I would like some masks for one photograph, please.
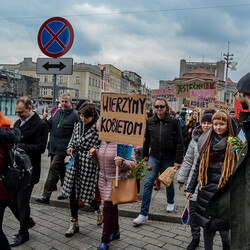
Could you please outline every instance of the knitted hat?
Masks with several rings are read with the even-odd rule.
[[[171,109],[170,113],[175,116],[176,116],[176,113],[172,110]]]
[[[238,91],[249,95],[250,93],[250,73],[248,73],[240,79],[237,85],[237,89]]]
[[[212,118],[213,114],[211,113],[205,113],[203,116],[201,121],[202,123],[207,121],[208,122],[212,122]]]

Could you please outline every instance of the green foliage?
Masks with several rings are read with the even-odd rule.
[[[143,163],[149,159],[146,157],[142,159],[137,165],[135,164],[131,164],[131,168],[129,172],[129,174],[127,178],[132,178],[136,177],[138,181],[139,180],[142,181],[143,179],[147,174],[147,172],[145,171],[149,170],[149,171],[153,168],[149,166],[147,166]]]
[[[237,151],[238,156],[239,155],[244,146],[244,145],[241,139],[237,136],[233,137],[228,137],[228,142],[232,144],[233,146],[233,150]]]

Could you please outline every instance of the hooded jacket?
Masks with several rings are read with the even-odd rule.
[[[188,178],[187,183],[187,187],[188,187],[192,177],[197,161],[199,157],[198,146],[198,140],[201,135],[199,132],[201,125],[199,125],[193,130],[192,135],[192,139],[190,143],[185,156],[181,167],[178,174],[177,179],[178,182],[184,184],[186,179]],[[191,200],[196,202],[198,190],[198,186],[197,185],[195,192],[192,196]]]

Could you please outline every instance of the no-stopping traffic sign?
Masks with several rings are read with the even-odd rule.
[[[59,17],[53,17],[44,22],[40,28],[38,34],[38,44],[42,52],[46,55],[50,57],[59,57],[63,55],[68,52],[68,51],[71,47],[74,39],[74,33],[73,29],[71,25],[66,19]]]

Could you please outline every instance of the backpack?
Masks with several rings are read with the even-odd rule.
[[[31,183],[33,170],[33,166],[32,165],[29,157],[24,150],[19,148],[15,145],[9,149],[9,153],[8,166],[7,170],[5,172],[0,178],[5,186],[9,191],[15,191],[13,192],[21,191],[27,188]]]

